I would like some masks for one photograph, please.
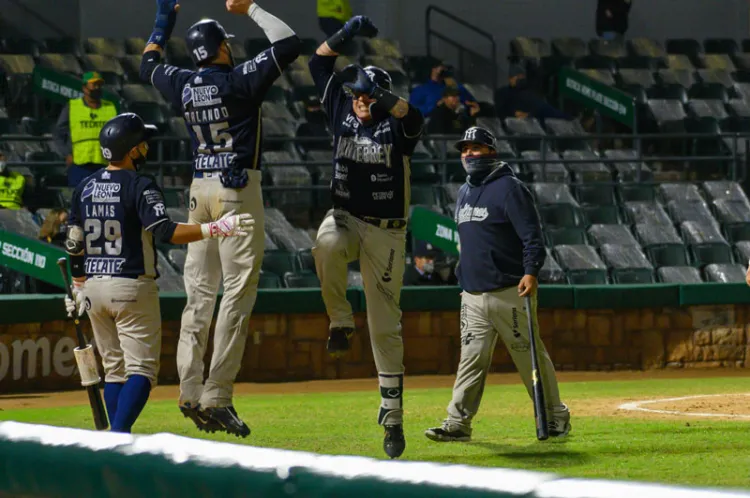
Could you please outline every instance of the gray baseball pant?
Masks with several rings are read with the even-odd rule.
[[[342,210],[331,210],[324,219],[318,231],[315,244],[312,250],[321,284],[322,295],[330,321],[330,328],[355,326],[352,308],[346,298],[348,263],[359,259],[367,308],[367,320],[375,364],[378,371],[381,400],[378,423],[382,425],[403,424],[403,347],[401,321],[400,296],[405,265],[405,229],[393,229],[381,228],[367,223]]]
[[[528,327],[529,317],[524,305],[524,298],[519,297],[516,286],[491,292],[481,293],[463,292],[461,306],[461,354],[452,399],[448,407],[448,417],[445,422],[453,431],[457,429],[470,434],[472,419],[478,412],[498,335],[505,344],[529,394],[533,396],[532,387],[531,360]],[[567,408],[561,401],[554,366],[539,336],[537,317],[537,299],[534,295],[531,300],[533,329],[535,333],[540,372],[545,394],[548,416],[553,417],[555,413],[567,412]]]

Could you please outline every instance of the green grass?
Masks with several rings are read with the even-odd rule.
[[[535,437],[531,403],[521,385],[488,386],[480,413],[474,423],[474,440],[470,443],[434,443],[423,437],[423,430],[441,422],[451,395],[448,389],[407,389],[405,397],[407,449],[403,459],[527,469],[581,477],[636,480],[702,486],[750,487],[750,424],[746,421],[721,421],[691,418],[657,419],[645,415],[611,416],[618,400],[716,393],[750,392],[750,378],[711,378],[703,379],[565,383],[560,388],[573,413],[573,430],[568,438],[538,442]],[[149,403],[134,429],[139,433],[171,432],[179,435],[260,446],[336,454],[349,454],[382,458],[382,432],[376,424],[378,396],[374,381],[372,392],[245,396],[235,399],[235,406],[254,431],[249,438],[242,440],[226,435],[206,435],[197,431],[177,410],[175,400]],[[91,417],[87,405],[54,409],[1,410],[0,419],[74,427],[92,428]],[[575,405],[590,404],[598,399],[610,409],[602,416],[578,416]]]

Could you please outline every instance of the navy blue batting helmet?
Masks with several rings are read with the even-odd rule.
[[[463,138],[455,143],[454,146],[460,153],[466,144],[476,144],[485,145],[494,151],[496,151],[496,142],[495,138],[490,131],[484,128],[476,126],[474,126],[467,129],[464,133]]]
[[[369,65],[363,68],[367,74],[371,81],[380,87],[386,90],[391,91],[392,87],[392,81],[391,77],[388,72],[376,66]]]
[[[188,29],[186,37],[186,42],[192,58],[195,64],[198,65],[205,63],[217,55],[223,41],[233,38],[233,35],[228,34],[222,25],[217,21],[210,19],[204,19],[194,24]]]
[[[133,113],[124,113],[113,118],[106,123],[99,134],[99,140],[102,153],[105,158],[111,162],[118,162],[124,159],[130,151],[141,143],[148,140],[158,132],[157,127],[152,125],[146,125],[138,115]]]

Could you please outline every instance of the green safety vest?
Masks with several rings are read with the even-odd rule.
[[[335,18],[345,23],[347,21],[352,17],[352,10],[348,0],[317,0],[317,14],[319,18]]]
[[[69,101],[69,122],[74,164],[80,165],[87,164],[98,164],[105,165],[109,163],[102,155],[99,143],[99,133],[106,123],[117,115],[117,110],[113,103],[108,101],[102,101],[99,109],[92,109],[84,104],[83,98]]]
[[[22,197],[25,184],[25,180],[24,176],[16,172],[11,172],[6,176],[0,174],[0,206],[7,209],[20,209],[22,206]]]

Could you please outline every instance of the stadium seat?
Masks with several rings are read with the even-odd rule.
[[[702,283],[701,276],[699,270],[693,267],[685,266],[677,266],[675,267],[664,267],[658,268],[657,273],[658,281],[662,283],[684,284],[697,283]]]
[[[159,278],[158,280],[160,292],[185,292],[183,276],[172,266],[166,256],[161,251],[157,251],[157,269],[159,273]]]
[[[641,250],[637,245],[603,244],[600,248],[602,259],[609,269],[611,276],[612,282],[616,284],[645,284],[654,282],[653,267]]]
[[[267,151],[262,154],[262,160],[270,176],[273,186],[302,187],[296,190],[273,191],[268,193],[268,198],[274,206],[296,207],[309,206],[312,201],[312,192],[309,188],[312,184],[312,176],[306,166],[297,165],[289,166],[293,162],[300,162],[288,152],[282,151]]]
[[[672,201],[697,202],[703,202],[703,199],[698,188],[695,184],[687,183],[661,183],[658,188],[659,199],[665,203]]]
[[[296,265],[294,270],[298,272],[307,271],[316,272],[316,268],[314,259],[310,248],[306,248],[300,250],[296,252],[295,257]]]
[[[0,53],[16,55],[29,55],[33,57],[37,57],[44,51],[44,42],[32,38],[26,37],[19,38],[11,37],[9,38],[4,38],[0,40]]]
[[[529,118],[505,118],[505,126],[510,134],[518,137],[531,136],[537,136],[546,135],[543,129],[535,118],[527,117]],[[541,139],[537,138],[518,138],[515,142],[516,148],[520,151],[533,150],[537,151],[541,150]]]
[[[716,120],[722,120],[728,118],[729,116],[724,106],[724,102],[721,100],[692,98],[687,107],[692,117],[699,119],[712,118]]]
[[[733,181],[707,181],[702,183],[702,189],[706,194],[707,198],[711,201],[721,200],[742,202],[750,205],[748,198],[738,183]]]
[[[622,222],[618,206],[614,205],[582,205],[581,207],[588,225],[599,224],[618,224]]]
[[[100,73],[106,84],[113,87],[118,90],[121,86],[123,82],[125,72],[122,66],[118,60],[111,57],[99,54],[87,54],[83,57],[84,69],[88,71],[96,71]]]
[[[550,249],[546,249],[546,256],[544,265],[540,270],[538,276],[539,283],[550,285],[566,285],[567,280],[564,272],[560,266],[554,258],[552,251]]]
[[[429,207],[437,207],[441,209],[442,204],[436,187],[425,185],[413,185],[411,189],[411,205],[419,205]]]
[[[389,57],[395,59],[403,59],[403,54],[398,40],[383,38],[369,38],[363,40],[362,47],[365,54],[373,56]]]
[[[41,54],[38,60],[38,66],[64,73],[68,73],[79,78],[82,74],[83,70],[78,59],[73,54]]]
[[[576,200],[581,204],[589,204],[601,206],[615,205],[616,203],[614,192],[614,187],[607,185],[601,185],[583,184],[581,185],[573,185],[573,190]]]
[[[166,62],[172,65],[182,68],[191,69],[195,67],[186,42],[184,38],[180,37],[173,37],[167,41],[166,48]]]
[[[347,272],[347,288],[364,288],[363,278],[361,272],[357,271],[351,271],[351,270]]]
[[[131,55],[136,55],[140,58],[143,53],[145,49],[146,43],[146,39],[139,37],[131,37],[125,39],[124,42],[126,54]]]
[[[654,39],[646,38],[635,38],[628,41],[627,43],[630,53],[636,56],[647,57],[658,59],[666,59],[667,53],[661,42]]]
[[[269,234],[268,231],[264,231],[264,250],[267,251],[278,250],[278,247]]]
[[[544,156],[545,162],[541,162],[543,154],[539,151],[526,150],[521,153],[522,158],[529,161],[540,161],[538,162],[530,162],[522,165],[522,169],[529,180],[536,182],[566,183],[570,180],[570,175],[568,171],[560,161],[560,157],[557,152],[547,151]]]
[[[497,156],[502,159],[509,159],[516,158],[516,152],[511,142],[506,138],[507,136],[503,128],[502,122],[499,118],[493,117],[482,116],[477,118],[476,123],[477,126],[481,126],[490,130],[496,138],[496,142]]]
[[[616,72],[617,65],[614,59],[596,54],[591,54],[575,59],[573,63],[573,67],[579,70],[602,70],[606,72]]]
[[[581,125],[578,121],[573,121],[549,118],[544,120],[544,126],[552,137],[563,136],[580,136],[580,139],[573,138],[553,139],[554,148],[559,151],[576,150],[588,151],[590,148],[586,140],[587,134]]]
[[[627,224],[636,224],[640,223],[644,224],[661,225],[673,225],[671,220],[662,206],[655,202],[633,201],[628,201],[623,204],[623,211],[626,217]]]
[[[579,183],[612,182],[612,174],[608,167],[602,163],[596,153],[586,150],[566,150],[562,155],[564,159],[581,161],[586,160],[591,162],[583,162],[567,163],[567,168],[571,171],[574,182]]]
[[[664,92],[668,95],[658,97],[656,96],[650,97],[657,99],[674,99],[685,100],[687,96],[687,89],[692,87],[698,82],[692,69],[685,69],[665,68],[657,71],[656,76],[657,81],[662,89],[660,92]],[[654,91],[659,91],[656,86],[651,88],[649,94]]]
[[[291,288],[320,288],[320,282],[317,276],[311,272],[288,272],[284,274],[283,279],[286,287]]]
[[[745,282],[746,269],[740,264],[709,264],[704,269],[705,280],[709,282],[719,282],[723,283],[736,282]]]
[[[582,39],[566,37],[552,39],[551,44],[553,53],[566,59],[573,60],[588,55],[589,50],[586,43]]]
[[[679,225],[686,221],[695,221],[704,224],[715,224],[718,228],[718,223],[710,211],[707,205],[703,202],[669,201],[667,204],[667,210],[675,225]]]
[[[643,248],[646,255],[655,267],[668,266],[684,266],[688,265],[688,258],[686,248],[673,226],[666,225],[635,224],[634,229],[637,239]]]
[[[120,58],[126,55],[126,49],[124,41],[110,38],[95,37],[93,38],[89,38],[84,41],[84,48],[87,54],[96,54],[111,58]]]
[[[703,41],[703,46],[705,54],[733,54],[739,51],[740,49],[736,41],[730,38],[708,38]]]
[[[258,289],[269,289],[282,288],[283,286],[281,280],[279,276],[273,273],[261,270],[259,276]]]
[[[0,229],[20,234],[30,238],[37,239],[39,232],[39,227],[35,221],[31,212],[24,208],[17,210],[0,209]]]
[[[580,71],[589,77],[598,81],[608,86],[615,86],[616,82],[613,75],[611,71],[607,70],[595,69],[585,69]]]
[[[628,182],[647,181],[653,178],[653,173],[646,163],[639,161],[637,151],[632,149],[608,149],[603,151],[603,154],[606,159],[621,160],[631,160],[627,162],[614,162],[610,164],[611,168],[615,173],[616,180],[620,182]],[[638,176],[640,169],[640,180]],[[609,164],[604,160],[604,164]]]
[[[725,264],[734,263],[731,248],[720,232],[717,226],[709,223],[701,223],[693,221],[685,221],[680,226],[680,232],[684,241],[688,247],[689,254],[693,265],[700,268],[712,263],[721,264]]]
[[[249,56],[245,49],[243,42],[239,41],[236,37],[228,41],[232,52],[232,55],[234,59],[236,64],[241,64],[245,62],[249,59]],[[253,58],[256,54],[252,54]]]
[[[565,271],[570,283],[574,285],[589,284],[595,284],[600,285],[608,283],[607,272],[607,267],[596,252],[592,246],[584,245],[560,245],[553,248],[553,253],[561,268]]]
[[[262,271],[269,272],[278,275],[283,275],[289,272],[295,272],[295,256],[290,252],[285,250],[278,249],[276,250],[265,250],[262,265]]]
[[[84,53],[77,39],[72,37],[64,37],[62,38],[48,38],[44,40],[44,49],[45,53],[58,54],[70,54],[74,56],[79,57]]]
[[[737,69],[731,57],[727,54],[706,54],[701,57],[701,64],[704,68],[734,72]]]
[[[719,84],[725,88],[729,92],[733,92],[734,82],[731,74],[731,70],[723,69],[700,69],[696,71],[702,83],[714,83]]]
[[[667,132],[684,132],[685,127],[684,120],[688,117],[680,101],[668,100],[655,100],[651,99],[647,101],[647,108],[660,131]]]
[[[740,241],[750,240],[750,204],[745,201],[722,199],[713,200],[713,206],[717,221],[721,224],[722,231],[728,242],[733,243]]]
[[[539,60],[552,55],[552,50],[549,44],[544,40],[540,38],[516,37],[510,41],[510,53],[514,56],[520,59],[528,59]]]
[[[639,246],[638,242],[629,230],[626,225],[609,225],[598,224],[588,227],[588,233],[589,237],[597,247],[605,244],[628,245]]]
[[[293,252],[306,248],[310,248],[313,246],[314,242],[307,231],[301,228],[295,228],[288,223],[290,228],[276,227],[278,228],[271,228],[267,231],[271,237],[279,248],[282,249]]]
[[[186,256],[186,250],[181,248],[171,248],[167,253],[167,258],[175,269],[181,274],[183,273],[185,264]]]
[[[568,245],[587,245],[588,243],[586,232],[583,228],[577,227],[563,227],[559,228],[551,227],[544,231],[545,239],[548,246]]]

